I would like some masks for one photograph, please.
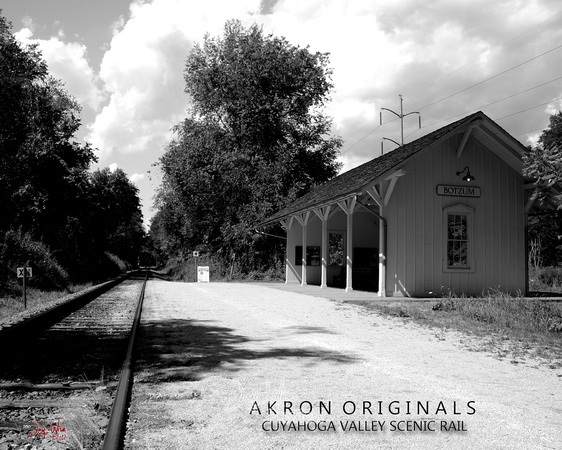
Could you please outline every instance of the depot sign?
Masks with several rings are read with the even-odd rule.
[[[442,185],[436,185],[436,191],[438,195],[445,196],[471,197],[481,197],[481,191],[479,187],[469,186],[464,186]]]

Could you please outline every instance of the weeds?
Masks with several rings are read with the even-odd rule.
[[[470,298],[450,296],[440,301],[432,307],[432,310],[453,313],[461,317],[490,325],[499,330],[512,330],[519,332],[540,333],[562,331],[562,306],[557,303],[550,303],[532,299],[526,299],[522,297],[513,297],[505,293],[497,291],[492,291],[480,297]]]
[[[531,291],[542,292],[554,292],[562,290],[562,267],[554,267],[550,266],[544,267],[538,267],[530,265],[529,268],[529,287]]]
[[[197,263],[198,266],[209,266],[210,277],[210,281],[215,282],[238,281],[283,281],[285,276],[284,266],[275,267],[260,271],[251,271],[247,273],[242,272],[239,265],[236,260],[232,260],[228,264],[219,258],[212,256],[202,254]],[[191,258],[184,260],[180,258],[169,259],[167,266],[163,270],[164,274],[174,281],[192,282],[196,281],[196,271],[195,260]]]
[[[436,339],[445,340],[445,330],[454,330],[479,339],[479,343],[470,350],[486,350],[501,356],[510,354],[513,359],[532,352],[537,356],[555,361],[550,367],[562,367],[562,302],[550,302],[518,296],[514,297],[498,291],[491,291],[479,297],[458,297],[451,293],[434,302],[418,302],[409,300],[395,301],[390,305],[376,302],[360,303],[363,307],[376,310],[382,314],[400,318],[434,328]]]
[[[27,288],[27,309],[29,310],[37,307],[41,307],[55,302],[70,294],[78,292],[92,286],[92,283],[85,283],[87,284],[71,285],[65,290],[51,291],[45,291],[34,288]],[[24,311],[22,296],[12,295],[6,295],[1,297],[0,298],[0,321]]]

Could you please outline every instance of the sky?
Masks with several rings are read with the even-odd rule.
[[[334,87],[325,111],[333,120],[332,134],[343,139],[340,157],[344,172],[380,155],[383,141],[385,154],[397,147],[391,140],[400,142],[400,107],[404,114],[420,112],[422,129],[416,113],[404,116],[404,142],[409,142],[480,109],[524,145],[533,145],[549,121],[549,117],[562,109],[562,6],[558,0],[135,0],[3,0],[0,9],[13,26],[11,31],[22,44],[37,43],[52,75],[65,83],[67,91],[82,105],[82,126],[76,139],[93,144],[99,161],[93,168],[121,168],[139,189],[145,225],[154,214],[153,198],[162,178],[156,164],[173,136],[172,128],[186,117],[190,102],[183,77],[184,62],[195,43],[202,43],[206,33],[221,37],[226,20],[239,19],[245,27],[257,23],[268,34],[285,37],[291,44],[329,55]]]

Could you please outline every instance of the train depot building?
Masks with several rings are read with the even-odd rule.
[[[280,222],[287,235],[286,262],[286,283],[295,283],[378,292],[378,296],[410,296],[417,297],[440,296],[444,293],[475,295],[491,289],[514,293],[527,291],[527,250],[526,235],[527,213],[534,205],[534,183],[522,175],[524,146],[484,114],[477,112],[340,175],[317,187],[259,225],[262,229]]]

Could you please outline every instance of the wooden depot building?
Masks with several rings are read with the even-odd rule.
[[[522,175],[524,146],[483,113],[477,112],[344,173],[317,187],[260,224],[259,229],[280,222],[287,234],[286,267],[286,283],[314,284],[323,288],[329,286],[378,292],[379,296],[440,296],[444,293],[475,295],[492,288],[511,293],[527,291],[527,262],[526,233],[527,213],[533,203],[533,183]]]

